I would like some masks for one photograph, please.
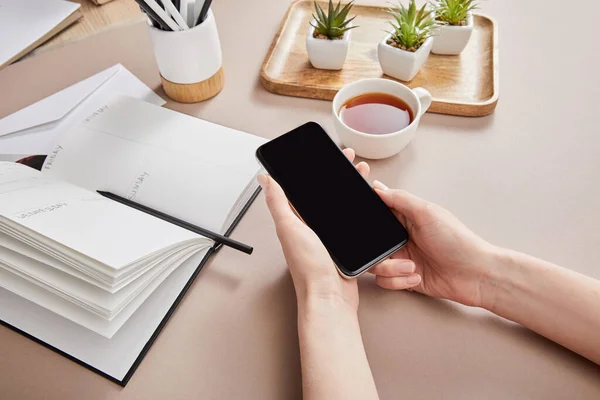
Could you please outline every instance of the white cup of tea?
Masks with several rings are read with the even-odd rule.
[[[432,95],[425,89],[420,87],[412,89],[398,82],[381,78],[369,78],[353,82],[339,90],[333,100],[332,106],[335,128],[343,145],[354,149],[357,155],[364,158],[373,159],[380,159],[392,156],[403,150],[414,137],[421,117],[428,109],[432,101]]]

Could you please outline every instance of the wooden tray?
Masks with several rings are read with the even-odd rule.
[[[383,74],[377,58],[377,45],[389,29],[389,16],[384,7],[355,5],[350,13],[357,16],[354,23],[360,27],[353,30],[349,51],[344,67],[341,71],[329,71],[316,69],[311,66],[306,52],[305,38],[313,12],[313,0],[300,0],[292,3],[282,22],[262,65],[260,77],[264,87],[271,92],[291,96],[331,100],[340,88],[351,82],[362,78],[381,77],[393,79]],[[484,15],[474,14],[475,27],[467,48],[458,56],[442,56],[431,54],[421,70],[414,79],[406,84],[411,87],[423,86],[431,92],[434,100],[428,112],[466,116],[481,116],[489,114],[495,109],[498,99],[498,48],[497,29],[494,20]]]

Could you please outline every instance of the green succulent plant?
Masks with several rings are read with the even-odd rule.
[[[459,26],[467,24],[467,18],[469,13],[478,8],[478,2],[475,0],[436,0],[431,2],[431,5],[436,17],[442,24]]]
[[[428,38],[432,36],[437,24],[431,13],[427,8],[426,4],[418,10],[414,0],[410,0],[409,6],[405,7],[400,1],[397,6],[390,7],[388,11],[395,20],[389,22],[393,28],[390,39],[387,43],[394,46],[405,50],[413,52],[419,49]]]
[[[355,16],[348,19],[347,17],[353,5],[353,1],[351,1],[341,8],[341,0],[338,3],[334,8],[333,0],[329,0],[328,12],[326,14],[321,6],[315,1],[314,6],[316,15],[313,13],[313,18],[315,19],[316,25],[310,24],[315,30],[315,36],[320,35],[327,37],[329,39],[333,39],[342,38],[345,32],[356,27],[357,26],[348,26],[351,21],[354,20]]]

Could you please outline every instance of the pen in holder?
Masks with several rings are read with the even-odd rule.
[[[166,94],[172,99],[179,102],[188,103],[200,102],[215,96],[222,90],[224,83],[224,75],[222,67],[222,54],[214,15],[210,10],[205,20],[198,25],[186,30],[176,31],[168,31],[149,26],[155,56],[161,76],[163,88]]]

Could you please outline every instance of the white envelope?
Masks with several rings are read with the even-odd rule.
[[[0,154],[37,155],[43,155],[48,154],[58,134],[63,131],[74,122],[85,119],[112,98],[123,95],[139,99],[161,106],[166,102],[156,94],[123,66],[118,64],[39,101],[0,120]]]

